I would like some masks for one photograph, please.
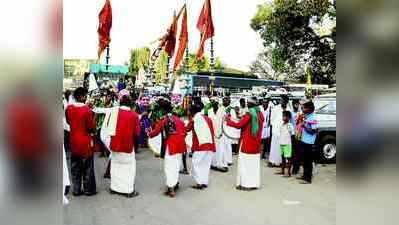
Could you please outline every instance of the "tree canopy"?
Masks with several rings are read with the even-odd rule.
[[[335,83],[336,77],[336,0],[274,0],[258,6],[257,14],[252,18],[251,23],[252,29],[259,33],[262,39],[265,47],[264,56],[259,57],[252,66],[252,69],[257,69],[261,72],[262,66],[261,60],[268,60],[270,67],[275,73],[284,74],[291,79],[297,79],[301,81],[306,81],[306,77],[303,69],[309,64],[313,83],[324,83],[328,84]]]

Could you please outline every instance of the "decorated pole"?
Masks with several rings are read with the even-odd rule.
[[[215,83],[214,85],[215,77],[214,75],[215,71],[215,67],[214,50],[214,39],[212,36],[210,44],[210,72],[211,88],[211,92],[212,96],[214,93],[214,89]]]
[[[106,0],[106,1],[102,9],[99,14],[99,23],[97,33],[98,31],[99,38],[98,55],[98,59],[102,58],[101,57],[102,52],[106,49],[106,71],[108,71],[109,61],[110,57],[109,50],[109,45],[111,41],[110,34],[110,33],[112,26],[112,9],[110,0]]]
[[[110,58],[110,50],[109,43],[106,48],[106,70],[108,74],[108,70]]]
[[[210,82],[210,89],[213,95],[213,89],[215,77],[214,76],[214,57],[213,36],[215,35],[214,30],[214,26],[212,17],[212,13],[211,0],[205,0],[205,2],[201,11],[200,16],[197,23],[197,29],[200,31],[201,35],[200,41],[200,45],[199,49],[197,53],[197,59],[203,58],[205,46],[205,42],[209,39],[211,39],[211,64],[209,80]]]

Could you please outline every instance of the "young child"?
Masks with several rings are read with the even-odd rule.
[[[290,121],[291,121],[291,116],[292,116],[291,112],[287,111],[282,111],[283,117],[282,116],[283,123],[280,129],[280,147],[282,156],[281,173],[277,173],[283,175],[283,177],[291,177],[291,165],[292,149],[291,136],[294,135],[294,129]],[[285,173],[285,169],[287,169],[287,176]]]

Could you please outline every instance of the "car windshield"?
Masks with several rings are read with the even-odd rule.
[[[322,114],[336,114],[336,101],[329,101],[331,102],[327,102],[329,103],[323,106],[317,110],[317,113]]]

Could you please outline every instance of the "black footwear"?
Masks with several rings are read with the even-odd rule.
[[[239,190],[243,190],[243,187],[240,185],[235,187],[237,188],[235,189]]]
[[[189,172],[186,170],[183,170],[179,171],[180,174],[189,175]]]
[[[110,179],[111,178],[110,174],[107,173],[103,175],[103,178],[106,179]]]
[[[129,198],[133,198],[139,196],[139,192],[135,191],[129,194],[126,194],[126,197]]]
[[[175,191],[177,191],[180,187],[179,186],[179,182],[178,182],[173,189]]]
[[[95,192],[85,192],[84,195],[87,196],[93,196],[97,194],[96,190]]]
[[[218,167],[212,166],[209,168],[212,170],[218,171]]]
[[[232,166],[234,164],[232,163],[228,163],[228,166]]]
[[[78,197],[76,196],[80,196],[84,194],[81,192],[73,192],[72,195]]]
[[[201,184],[202,188],[206,189],[207,187],[208,189],[208,185],[202,184],[202,186]]]
[[[70,186],[69,185],[65,187],[64,194],[66,196],[69,194],[70,190]]]
[[[191,188],[199,190],[202,190],[203,189],[202,185],[198,184],[196,185],[191,186]]]
[[[222,167],[224,168],[219,168],[219,171],[224,173],[228,172],[228,167]]]

